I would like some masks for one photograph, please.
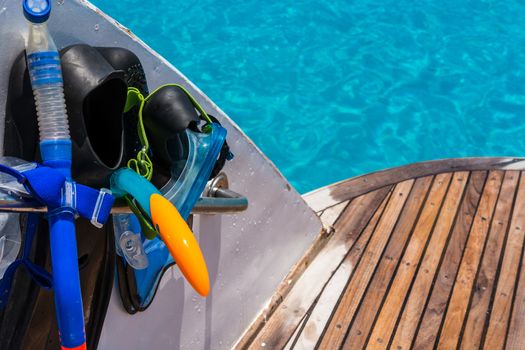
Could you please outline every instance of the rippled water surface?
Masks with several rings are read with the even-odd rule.
[[[181,1],[173,0],[94,0],[96,5],[128,27],[181,70],[234,119],[302,193],[349,177],[388,167],[429,159],[466,156],[523,156],[525,129],[525,3],[516,1],[400,0],[393,1],[341,0],[226,1],[222,0]]]

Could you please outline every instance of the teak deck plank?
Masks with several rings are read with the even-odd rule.
[[[479,348],[481,344],[484,327],[498,267],[502,250],[513,205],[520,172],[510,171],[505,174],[494,216],[480,269],[476,281],[464,330],[462,338],[461,349],[468,349]]]
[[[417,180],[412,190],[395,229],[390,240],[366,293],[352,322],[345,342],[345,346],[350,346],[355,349],[359,349],[363,347],[373,324],[375,317],[387,290],[411,232],[412,232],[420,212],[429,192],[432,183],[433,177],[425,177]]]
[[[413,285],[396,330],[392,344],[392,348],[408,349],[410,346],[431,288],[435,273],[440,263],[443,250],[444,250],[455,219],[468,178],[468,172],[457,172],[454,176],[442,209],[426,251],[419,268]]]
[[[395,191],[390,197],[388,202],[385,201],[377,211],[370,222],[337,270],[323,290],[320,298],[315,305],[314,311],[310,314],[308,319],[309,323],[305,323],[304,332],[313,338],[315,333],[319,332],[319,336],[324,331],[324,326],[329,318],[332,310],[337,302],[349,278],[354,271],[365,250],[374,231],[387,210],[391,210],[392,205],[392,199],[399,190]],[[297,348],[315,346],[315,344],[309,344],[309,341],[297,341]]]
[[[525,346],[524,338],[525,332],[525,266],[525,260],[523,257],[523,249],[522,252],[519,282],[518,281],[514,302],[510,324],[507,335],[506,349],[523,349]]]
[[[371,221],[371,223],[362,234],[339,268],[330,281],[336,283],[346,279],[345,286],[349,277],[353,274],[370,242],[370,239],[375,230],[381,222],[380,220],[384,218],[388,210],[392,210],[392,207],[399,205],[399,201],[392,201],[392,198],[396,198],[395,195],[399,194],[399,188],[393,192],[387,205],[382,212],[378,210]],[[323,301],[327,301],[334,306],[334,301],[336,304],[341,294],[340,292],[336,300],[329,300],[329,301],[323,298]],[[331,309],[325,310],[329,312],[322,318],[329,318],[331,313]],[[333,283],[329,283],[326,288],[333,287]],[[308,331],[312,330],[312,322],[309,325]],[[320,332],[324,331],[320,328]],[[341,273],[337,272],[341,271]]]
[[[405,298],[418,265],[432,231],[452,177],[452,173],[445,173],[437,176],[426,203],[417,224],[408,246],[397,270],[394,279],[375,324],[372,330],[367,348],[375,349],[387,347]]]
[[[468,305],[467,301],[470,296],[481,257],[485,241],[487,236],[495,206],[500,190],[503,174],[502,172],[491,172],[488,179],[471,229],[471,233],[466,246],[446,313],[444,323],[438,344],[438,349],[447,349],[456,348],[466,313]]]
[[[368,224],[374,214],[382,204],[386,203],[385,197],[389,195],[391,187],[387,187],[357,198],[353,200],[335,223],[336,231],[332,238],[312,262],[309,267],[299,278],[294,287],[271,315],[271,321],[266,324],[247,345],[242,344],[241,347],[258,348],[262,346],[272,349],[278,349],[284,347],[309,308],[304,306],[313,303],[348,252]]]
[[[359,262],[334,316],[330,324],[336,325],[333,327],[329,326],[329,331],[324,337],[320,345],[320,349],[327,348],[331,348],[343,342],[346,330],[358,305],[379,260],[390,235],[393,230],[413,184],[414,180],[408,180],[397,185],[378,225],[374,231],[378,231],[384,233],[381,235],[373,235],[365,249],[365,253],[363,257]]]
[[[289,288],[281,287],[266,309],[236,344],[236,349],[392,349],[397,350],[420,349],[525,349],[525,161],[521,159],[497,158],[442,161],[407,166],[352,179],[308,195],[325,224],[325,239],[301,270],[295,274]]]
[[[446,307],[453,285],[472,223],[481,195],[487,176],[487,172],[473,172],[470,177],[468,187],[454,227],[445,253],[443,258],[443,262],[435,279],[431,295],[427,303],[420,323],[418,327],[417,337],[414,340],[413,349],[424,349],[433,348],[435,342],[438,334],[440,325],[445,312]]]
[[[509,322],[519,265],[523,249],[523,244],[525,229],[525,177],[522,172],[520,180],[518,192],[509,230],[502,264],[489,323],[486,334],[484,346],[488,349],[499,349],[504,347]]]

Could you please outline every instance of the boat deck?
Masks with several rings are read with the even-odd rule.
[[[327,229],[283,283],[267,308],[238,342],[237,348],[264,349],[364,349],[474,349],[525,349],[525,272],[523,255],[525,234],[525,171],[523,159],[486,158],[452,160],[422,163],[380,172],[348,180],[317,191],[305,197],[309,203],[319,214]]]

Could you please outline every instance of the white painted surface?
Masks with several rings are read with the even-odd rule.
[[[257,315],[291,267],[302,255],[322,228],[319,219],[273,165],[221,110],[206,97],[179,72],[163,59],[157,56],[139,40],[130,36],[106,17],[89,9],[87,4],[66,0],[62,6],[53,1],[54,8],[49,27],[59,47],[82,42],[95,46],[119,46],[131,49],[139,56],[146,70],[150,90],[164,83],[180,83],[186,86],[204,108],[219,119],[228,131],[228,140],[236,158],[225,167],[232,189],[247,196],[250,202],[249,209],[240,215],[230,216],[201,216],[195,218],[195,231],[199,238],[209,269],[212,285],[212,294],[206,299],[200,298],[181,277],[177,268],[170,269],[164,276],[154,301],[147,311],[130,316],[122,308],[118,291],[114,288],[99,346],[101,350],[128,349],[216,349],[229,348]],[[3,126],[9,67],[18,53],[23,49],[26,26],[18,1],[0,0],[0,37],[2,48],[0,55],[1,68],[0,81],[0,145],[3,144]]]
[[[340,200],[332,197],[331,192],[331,185],[330,185],[312,191],[307,193],[303,195],[304,200],[306,201],[311,208],[317,212],[329,207],[331,207],[340,203]]]
[[[342,212],[348,205],[350,201],[346,201],[338,204],[327,209],[322,212],[321,219],[322,223],[326,226],[330,226],[334,224],[335,222],[339,217]]]
[[[354,267],[350,261],[344,260],[326,286],[305,325],[302,332],[293,339],[296,343],[294,349],[300,349],[305,350],[314,348],[319,340],[324,329],[327,324],[338,301],[346,286]]]

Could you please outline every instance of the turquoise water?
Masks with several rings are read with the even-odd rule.
[[[302,193],[349,177],[389,167],[430,159],[467,156],[524,156],[525,116],[525,3],[516,1],[423,1],[322,0],[244,1],[202,0],[197,2],[166,0],[94,0],[96,5],[128,27],[181,70],[234,119]]]

